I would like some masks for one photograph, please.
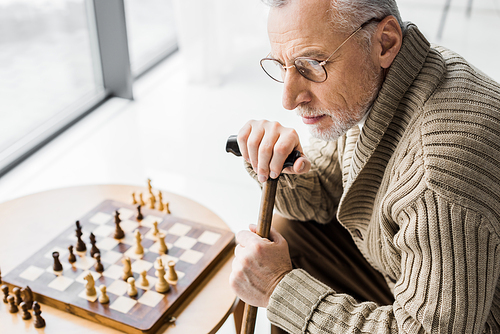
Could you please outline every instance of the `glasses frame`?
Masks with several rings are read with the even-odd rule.
[[[299,69],[298,73],[308,80],[317,83],[321,83],[326,81],[328,77],[328,74],[326,70],[325,66],[333,55],[357,33],[371,23],[376,22],[381,22],[383,19],[375,18],[371,18],[362,24],[341,43],[331,54],[326,60],[320,62],[316,59],[311,58],[307,57],[298,57],[294,59],[294,65],[286,66],[278,60],[274,58],[266,57],[260,60],[260,64],[265,73],[272,79],[280,83],[284,83],[284,80],[279,80],[275,78],[266,71],[262,63],[266,60],[271,60],[276,62],[281,65],[282,69],[287,70],[293,67],[297,68],[296,63],[299,60],[316,61],[322,67],[325,74],[325,79],[321,81],[316,81],[306,77]]]

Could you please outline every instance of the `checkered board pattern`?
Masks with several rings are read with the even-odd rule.
[[[234,248],[234,234],[229,231],[189,221],[152,209],[142,208],[144,219],[140,222],[136,220],[137,210],[135,206],[108,200],[103,202],[79,220],[82,227],[82,240],[88,245],[86,254],[75,253],[77,261],[72,267],[68,261],[68,245],[76,245],[75,223],[70,227],[6,276],[3,280],[12,286],[24,287],[29,286],[35,294],[35,299],[40,302],[127,332],[148,333],[156,331],[170,316],[180,304],[219,260]],[[175,261],[178,282],[170,287],[170,291],[163,294],[155,291],[156,278],[154,264],[157,257],[161,257],[168,273],[167,263],[171,260]],[[132,261],[132,271],[137,283],[142,271],[146,270],[149,287],[143,287],[136,283],[138,295],[134,297],[128,296],[127,291],[128,284],[122,280],[123,268],[122,259],[126,255]],[[95,259],[91,258],[89,236],[91,232],[96,236],[96,245],[99,249],[104,270],[102,274],[95,272]],[[167,254],[160,255],[158,251],[158,243],[152,233],[154,221],[158,221],[159,231],[166,234],[165,240],[169,250]],[[94,276],[97,295],[93,297],[86,296],[84,276],[89,272]],[[125,233],[125,238],[116,241],[113,237],[115,229],[114,216],[115,209],[120,212],[121,226]],[[58,251],[63,268],[62,274],[54,274],[52,252]],[[142,235],[143,255],[136,255],[134,230],[139,230]],[[109,304],[101,304],[98,300],[100,285],[105,285],[110,299]]]

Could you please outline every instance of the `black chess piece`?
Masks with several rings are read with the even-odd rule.
[[[52,253],[52,255],[54,260],[53,269],[55,272],[59,272],[63,271],[63,267],[59,259],[59,252],[56,251]]]
[[[138,205],[137,208],[137,214],[136,218],[139,222],[140,221],[144,219],[143,215],[141,211],[141,205]]]
[[[22,288],[22,292],[24,296],[23,302],[27,305],[28,309],[30,309],[32,308],[33,300],[33,293],[30,287],[28,286],[26,286],[23,290]]]
[[[18,287],[14,287],[12,291],[14,296],[16,305],[21,305],[19,304],[23,301],[21,295],[21,289],[18,288]]]
[[[10,307],[9,310],[10,313],[17,313],[19,311],[18,307],[15,302],[15,297],[11,295],[7,297],[7,301],[8,301]]]
[[[96,272],[101,273],[104,271],[104,268],[102,264],[101,259],[100,253],[96,253],[94,256],[94,257],[96,260],[95,268]]]
[[[85,252],[86,250],[87,249],[85,244],[81,238],[82,236],[83,235],[81,226],[79,221],[76,221],[76,232],[77,240],[76,251],[81,252]]]
[[[71,265],[73,265],[76,261],[76,257],[73,251],[73,245],[71,245],[68,247],[69,253],[68,260]]]
[[[115,223],[116,227],[114,237],[116,239],[123,239],[125,236],[124,232],[120,226],[120,224],[121,220],[119,216],[120,215],[118,211],[115,211]]]
[[[22,315],[22,319],[24,320],[28,320],[32,318],[30,311],[29,313],[29,308],[27,304],[25,302],[21,302],[20,305],[19,305],[23,313]]]
[[[33,304],[33,314],[35,315],[34,326],[36,328],[41,328],[45,327],[45,321],[41,316],[42,311],[41,313],[40,304],[39,306],[38,302],[34,301]]]
[[[8,303],[9,291],[9,289],[7,285],[3,285],[2,284],[1,289],[4,295],[3,301],[4,303]]]
[[[90,256],[93,257],[96,253],[100,253],[100,252],[96,245],[96,239],[94,234],[92,233],[90,233],[90,242],[92,246],[90,252]]]

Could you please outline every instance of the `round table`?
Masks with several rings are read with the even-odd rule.
[[[147,192],[147,188],[143,187],[122,185],[88,185],[52,190],[26,196],[0,204],[0,268],[3,276],[64,231],[78,219],[104,200],[109,199],[129,203],[133,192]],[[236,296],[229,286],[228,280],[231,269],[232,255],[231,251],[204,280],[174,314],[176,318],[175,323],[161,327],[158,333],[174,334],[179,333],[215,333],[222,325],[233,310],[237,300]],[[26,321],[21,319],[21,312],[9,314],[8,305],[0,302],[0,321],[2,332],[11,333],[119,333],[119,331],[42,304],[42,313],[47,325],[42,329],[33,328],[33,319]],[[169,208],[175,216],[229,230],[228,226],[216,215],[205,207],[185,197],[162,191],[164,200],[169,202]]]

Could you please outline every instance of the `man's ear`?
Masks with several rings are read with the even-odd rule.
[[[376,52],[375,57],[377,57],[380,67],[386,69],[390,67],[394,59],[400,50],[402,43],[403,36],[401,28],[397,20],[394,16],[386,16],[378,25],[374,38],[374,51]]]

